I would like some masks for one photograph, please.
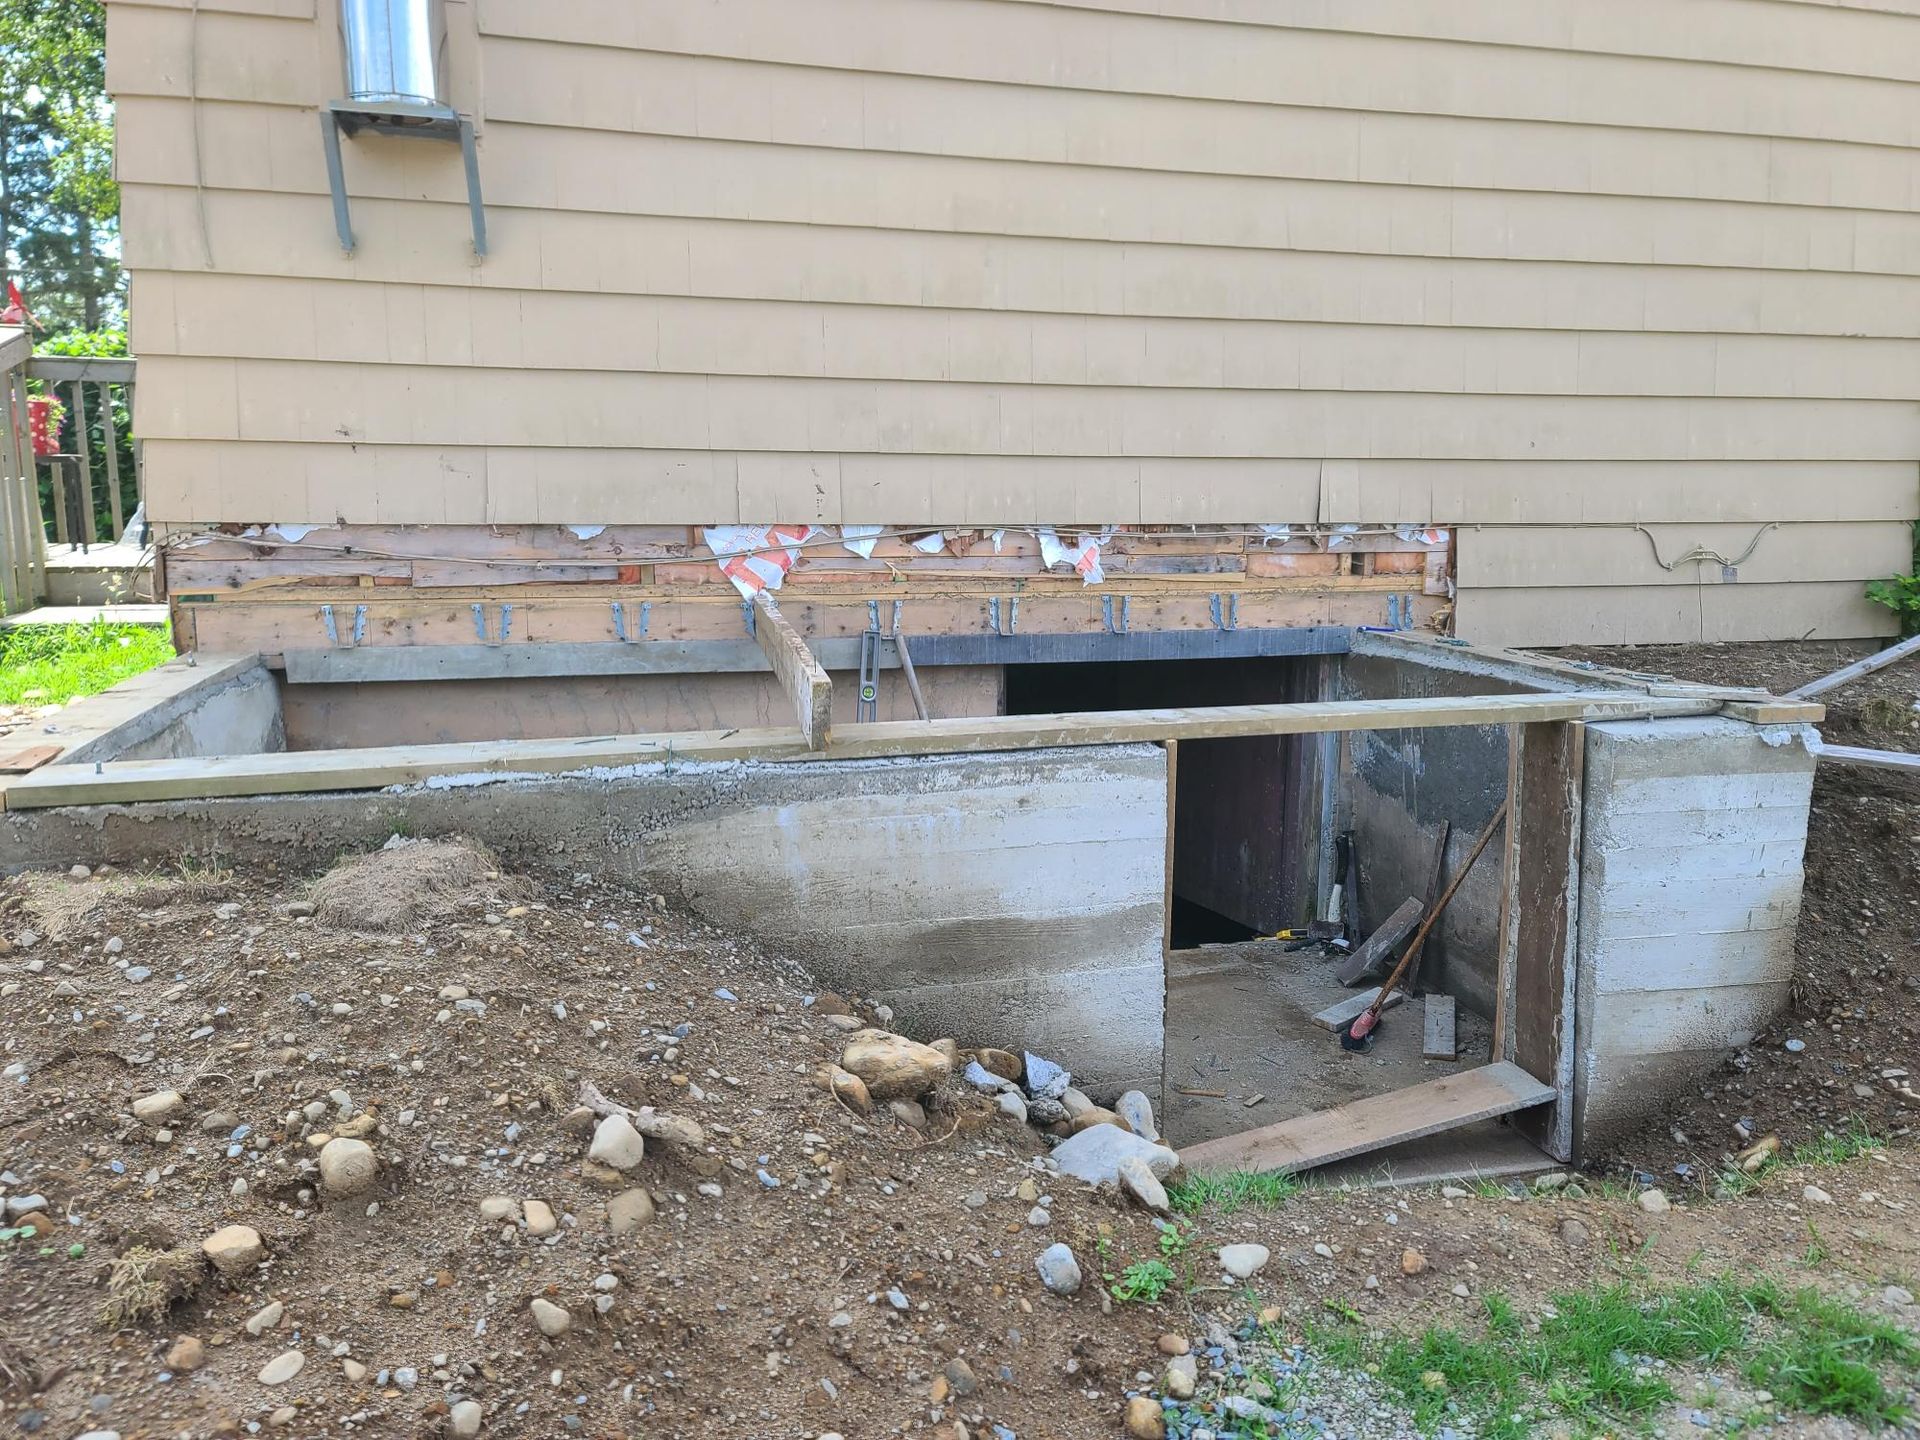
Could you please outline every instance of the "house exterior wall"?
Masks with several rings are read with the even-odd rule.
[[[331,0],[109,0],[109,48],[151,514],[158,521],[388,524],[1439,524],[1455,531],[1458,633],[1487,644],[1884,634],[1892,618],[1861,599],[1862,581],[1909,567],[1908,523],[1920,512],[1920,2],[1795,0],[937,0],[447,0],[450,98],[477,121],[492,252],[474,259],[454,147],[366,137],[344,145],[358,252],[335,241],[315,108],[344,89]]]

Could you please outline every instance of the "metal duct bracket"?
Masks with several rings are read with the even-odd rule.
[[[342,134],[351,139],[363,129],[382,135],[458,142],[463,157],[475,255],[483,257],[487,254],[487,234],[473,123],[446,105],[421,100],[348,100],[329,101],[321,110],[320,117],[336,230],[344,250],[350,254],[356,250],[345,184],[340,141]]]

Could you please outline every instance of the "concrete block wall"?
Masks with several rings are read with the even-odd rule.
[[[1792,974],[1806,832],[1815,763],[1807,727],[1761,727],[1717,718],[1598,723],[1587,727],[1582,853],[1578,902],[1574,1136],[1577,1154],[1593,1154],[1643,1121],[1762,1030],[1786,1000]]]

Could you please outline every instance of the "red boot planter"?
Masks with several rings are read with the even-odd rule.
[[[37,457],[46,457],[58,453],[57,434],[63,409],[55,399],[49,396],[28,397],[27,404],[29,437],[33,453]]]

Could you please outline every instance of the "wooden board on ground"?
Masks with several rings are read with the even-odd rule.
[[[1294,1173],[1411,1140],[1549,1103],[1555,1098],[1554,1090],[1509,1062],[1498,1063],[1187,1148],[1180,1152],[1181,1165],[1199,1174],[1218,1174],[1236,1171]]]
[[[1818,761],[1858,765],[1863,767],[1920,773],[1920,754],[1823,743],[1815,751]]]
[[[1456,999],[1451,995],[1432,993],[1425,997],[1423,1023],[1423,1058],[1451,1061],[1457,1059],[1456,1026]]]
[[[63,753],[64,746],[55,744],[30,746],[0,756],[0,774],[25,774],[51,762]]]
[[[1407,897],[1391,914],[1339,968],[1338,977],[1342,984],[1352,985],[1385,969],[1392,959],[1394,952],[1419,924],[1426,909],[1419,898]]]
[[[1335,1032],[1347,1027],[1371,1004],[1378,992],[1378,987],[1371,987],[1347,997],[1319,1012],[1313,1018],[1315,1023]],[[1403,991],[1395,990],[1388,995],[1382,1007],[1383,1012],[1400,1004],[1405,998]]]

